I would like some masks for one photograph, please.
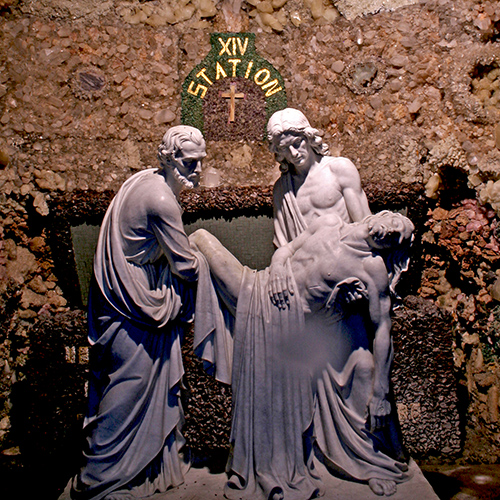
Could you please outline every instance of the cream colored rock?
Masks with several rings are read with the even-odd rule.
[[[272,14],[264,13],[260,13],[260,17],[263,23],[267,26],[278,32],[279,32],[283,31],[284,27]]]
[[[316,20],[322,17],[325,11],[325,8],[322,0],[305,0],[305,4],[310,8],[312,17]]]
[[[436,199],[441,184],[441,180],[440,176],[436,173],[430,177],[430,178],[426,184],[425,187],[426,196],[431,199]]]
[[[189,20],[193,15],[196,9],[195,8],[192,4],[187,4],[189,5],[182,6],[175,10],[175,14],[176,22],[181,22]]]
[[[114,6],[113,0],[23,0],[19,6],[22,11],[27,14],[42,16],[48,16],[54,18],[69,18],[73,19],[82,18],[98,18],[109,12]]]
[[[483,204],[489,203],[496,213],[500,215],[500,180],[495,181],[489,180],[486,184],[483,189],[480,190],[479,195],[480,199]]]
[[[272,7],[277,10],[284,6],[287,2],[289,0],[272,0]]]
[[[272,14],[274,11],[273,7],[271,3],[271,2],[266,0],[259,3],[258,3],[256,7],[259,12],[264,13]]]
[[[31,194],[35,197],[34,198],[33,205],[38,213],[43,216],[45,216],[49,214],[49,209],[47,204],[45,195],[44,194],[39,192],[36,192]]]
[[[274,16],[281,25],[286,26],[288,21],[287,19],[286,12],[282,9],[274,13]]]
[[[332,2],[337,8],[343,16],[350,20],[362,15],[373,14],[382,10],[387,10],[392,11],[405,6],[418,3],[418,0],[332,0]]]
[[[323,14],[323,18],[327,20],[327,21],[331,23],[335,21],[339,16],[339,13],[337,9],[331,7],[327,7],[329,8],[326,8]]]
[[[149,17],[145,22],[147,24],[151,26],[156,28],[162,26],[164,26],[169,23],[169,22],[166,16],[161,14],[155,13]]]
[[[217,9],[214,1],[212,0],[197,0],[196,2],[196,6],[202,18],[215,16],[217,12]]]
[[[137,24],[145,22],[148,18],[148,15],[140,8],[137,9],[133,8],[126,8],[120,11],[120,15],[123,17],[124,21],[130,24]]]
[[[302,18],[299,12],[298,11],[294,11],[290,13],[290,19],[292,23],[295,27],[299,27],[302,23]]]

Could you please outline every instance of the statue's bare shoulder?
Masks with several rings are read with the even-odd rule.
[[[330,170],[337,178],[342,187],[354,185],[360,185],[360,176],[357,168],[352,161],[347,158],[343,157],[327,157],[326,160],[328,166]]]

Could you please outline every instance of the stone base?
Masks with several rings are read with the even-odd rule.
[[[226,473],[211,474],[207,468],[196,468],[192,467],[187,474],[184,483],[179,487],[148,497],[148,500],[221,500],[225,497],[223,493],[226,480]],[[327,472],[323,465],[317,462],[316,466],[320,472],[325,488],[325,495],[319,500],[374,500],[384,498],[374,494],[367,485],[343,480],[334,477]],[[411,459],[410,464],[411,480],[398,485],[396,493],[389,498],[393,500],[440,500],[415,462]],[[69,494],[70,482],[58,500],[71,500]]]
[[[199,469],[191,468],[186,477],[184,485],[169,491],[149,497],[152,500],[220,500],[224,498],[223,491],[226,478],[226,474],[210,474],[207,468]],[[318,470],[320,470],[325,487],[325,494],[320,500],[370,500],[381,499],[381,497],[374,494],[367,485],[343,480],[331,476],[321,464],[317,463]],[[410,466],[411,479],[399,485],[396,493],[389,498],[393,500],[439,500],[437,496],[415,462],[411,459]]]

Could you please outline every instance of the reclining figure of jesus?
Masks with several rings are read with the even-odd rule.
[[[313,461],[315,453],[331,473],[347,479],[366,482],[377,495],[392,495],[396,490],[396,484],[407,479],[407,464],[400,445],[395,416],[389,395],[389,375],[392,359],[391,322],[390,318],[391,292],[407,264],[414,227],[410,220],[399,214],[386,211],[365,217],[361,222],[348,224],[335,214],[328,214],[315,219],[304,232],[274,253],[270,269],[284,267],[294,289],[286,308],[276,306],[280,299],[269,292],[270,268],[258,272],[245,267],[213,236],[205,230],[198,230],[190,236],[190,243],[205,255],[224,302],[235,316],[233,372],[233,413],[231,435],[231,454],[227,469],[229,478],[224,492],[227,498],[304,500],[322,495],[322,483]]]

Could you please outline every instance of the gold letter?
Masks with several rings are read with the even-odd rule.
[[[222,74],[222,78],[226,78],[227,76],[226,72],[224,70],[218,61],[216,63],[216,80],[220,79]]]
[[[218,41],[221,43],[222,47],[221,51],[219,52],[219,56],[223,55],[227,50],[228,55],[231,56],[232,56],[231,51],[230,53],[229,45],[231,41],[231,38],[228,39],[226,45],[223,40],[219,36]]]
[[[241,59],[228,59],[228,62],[232,64],[233,68],[232,69],[232,77],[236,77],[236,71],[237,63],[238,65],[241,61]]]
[[[255,83],[261,86],[270,78],[270,71],[265,68],[260,70],[255,74],[254,79]],[[263,79],[259,79],[261,75],[265,75]]]
[[[197,84],[196,88],[193,92],[193,89],[195,82],[193,81],[192,80],[187,90],[187,92],[193,95],[198,97],[198,94],[201,89],[201,95],[199,96],[202,100],[204,98],[208,89],[205,85]]]
[[[239,49],[241,55],[244,55],[246,51],[248,44],[248,38],[246,38],[245,37],[244,42],[243,46],[240,38],[237,38],[238,45]]]
[[[205,73],[206,72],[206,68],[201,69],[196,75],[196,77],[200,77],[200,76],[210,85],[214,84],[213,83],[207,76]]]
[[[276,79],[275,79],[270,82],[262,86],[262,90],[265,90],[269,88],[269,89],[264,96],[269,97],[283,89],[280,85],[278,88],[276,88],[279,84],[278,80]]]
[[[253,61],[249,61],[245,75],[245,78],[248,79],[251,70],[253,65]]]

